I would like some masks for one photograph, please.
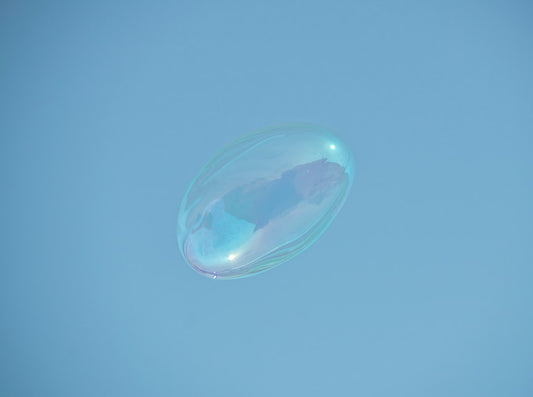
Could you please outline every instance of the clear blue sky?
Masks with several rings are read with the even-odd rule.
[[[123,396],[282,397],[286,396],[445,397],[533,396],[533,7],[528,1],[283,1],[3,1],[0,7],[0,240],[0,396]],[[252,130],[284,122],[312,122],[330,127],[352,147],[356,158],[355,186],[342,212],[321,239],[300,256],[271,271],[248,279],[220,282],[201,277],[189,269],[179,254],[175,234],[177,210],[188,183],[206,160],[226,142]]]

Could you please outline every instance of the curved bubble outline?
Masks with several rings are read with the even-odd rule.
[[[267,127],[259,129],[230,141],[220,149],[204,164],[190,183],[183,197],[179,208],[177,228],[177,242],[183,259],[196,271],[212,279],[236,279],[249,277],[273,268],[299,254],[312,245],[329,227],[344,204],[353,183],[354,173],[354,157],[350,148],[346,144],[342,145],[348,153],[349,161],[345,168],[349,181],[342,193],[337,198],[326,213],[303,234],[295,239],[287,241],[280,246],[274,248],[255,260],[246,263],[239,267],[223,272],[208,272],[189,262],[180,237],[180,214],[185,213],[186,202],[192,189],[199,183],[203,185],[208,182],[230,162],[226,161],[227,157],[235,155],[232,161],[266,141],[260,139],[261,135],[270,135],[273,131],[285,129],[289,131],[297,131],[304,132],[308,130],[324,132],[338,138],[340,142],[344,142],[337,134],[322,126],[311,123],[287,123]],[[250,267],[249,271],[244,273],[238,271],[244,267]],[[265,261],[263,265],[255,267],[254,263]],[[266,139],[275,139],[283,135],[280,131],[280,135]],[[209,175],[210,169],[216,169],[213,173]],[[245,146],[249,142],[254,142],[251,146]],[[204,175],[208,176],[202,181]]]

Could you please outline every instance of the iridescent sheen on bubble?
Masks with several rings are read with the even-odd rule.
[[[236,278],[249,276],[269,269],[289,259],[310,246],[325,230],[341,208],[351,187],[353,176],[353,158],[350,150],[337,136],[323,128],[311,125],[297,124],[266,129],[236,140],[225,147],[204,165],[189,187],[182,201],[178,218],[178,243],[183,256],[196,271],[213,278]]]

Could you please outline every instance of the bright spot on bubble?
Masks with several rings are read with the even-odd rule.
[[[262,272],[288,260],[312,245],[327,228],[342,206],[351,188],[354,173],[352,153],[341,139],[324,128],[303,124],[297,124],[266,129],[237,139],[225,147],[205,164],[189,186],[179,210],[177,231],[179,248],[183,256],[195,271],[212,278],[221,279],[245,277]]]

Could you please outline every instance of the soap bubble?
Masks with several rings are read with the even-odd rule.
[[[289,259],[310,246],[327,228],[342,206],[349,192],[353,178],[353,157],[348,147],[335,135],[324,128],[305,124],[297,124],[270,128],[245,136],[230,143],[206,163],[190,185],[182,201],[178,218],[178,242],[182,255],[196,271],[213,278],[236,278],[249,276],[269,269]]]

